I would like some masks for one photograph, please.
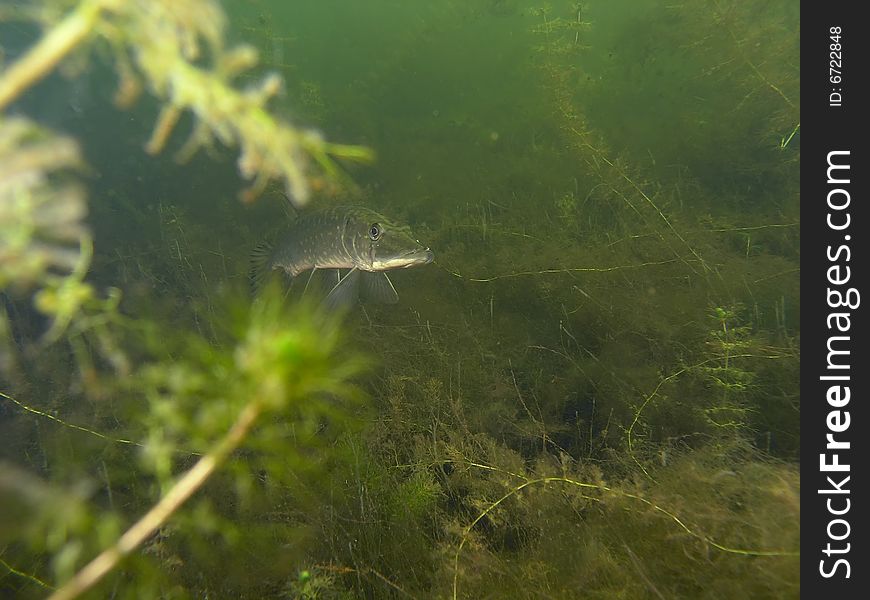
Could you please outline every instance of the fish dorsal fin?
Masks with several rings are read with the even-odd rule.
[[[272,252],[272,247],[270,243],[266,242],[260,242],[252,251],[250,255],[250,265],[249,276],[252,292],[255,296],[259,294],[262,289],[270,271],[270,263]]]
[[[356,302],[359,297],[359,287],[360,271],[355,267],[340,279],[338,283],[333,287],[323,302],[326,309],[331,311],[339,308],[346,309]]]
[[[282,205],[285,216],[289,222],[295,222],[299,217],[299,211],[294,205],[291,199],[285,192],[280,192],[286,201]]]
[[[395,304],[398,300],[398,295],[386,272],[362,273],[361,282],[360,297],[367,301],[377,302],[389,304]]]

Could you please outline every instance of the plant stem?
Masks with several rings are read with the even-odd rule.
[[[168,492],[163,498],[121,536],[115,544],[104,551],[78,572],[56,592],[50,596],[48,600],[69,600],[77,597],[95,585],[125,557],[133,551],[154,532],[197,491],[233,450],[237,448],[247,435],[262,410],[262,406],[259,402],[253,401],[246,405],[231,428],[212,450],[202,457]]]
[[[0,110],[2,110],[23,92],[46,75],[76,46],[91,32],[101,13],[106,8],[107,0],[85,0],[59,24],[43,35],[39,42],[0,76]]]

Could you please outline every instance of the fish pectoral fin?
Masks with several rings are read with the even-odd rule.
[[[357,301],[359,297],[359,287],[360,273],[357,268],[353,268],[339,280],[339,281],[330,291],[322,303],[327,310],[334,310],[340,308],[347,308]]]
[[[398,302],[398,295],[386,272],[362,273],[360,296],[363,300],[368,301],[392,304]]]

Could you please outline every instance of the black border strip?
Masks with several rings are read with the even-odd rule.
[[[801,144],[803,148],[801,170],[801,302],[802,306],[801,419],[801,589],[803,597],[839,599],[867,597],[870,556],[866,549],[870,536],[866,529],[867,491],[870,483],[866,466],[870,450],[864,441],[870,434],[866,407],[870,369],[863,347],[869,345],[863,301],[870,302],[870,297],[860,298],[861,292],[869,292],[863,283],[869,262],[865,242],[869,229],[866,180],[870,177],[864,133],[865,112],[870,110],[866,89],[869,24],[858,16],[860,2],[803,2],[801,8],[801,95],[802,103]]]

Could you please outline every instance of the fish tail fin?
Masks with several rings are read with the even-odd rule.
[[[252,251],[250,255],[250,262],[249,277],[252,295],[257,296],[262,290],[267,280],[270,269],[270,264],[272,253],[272,245],[267,242],[260,242]]]

